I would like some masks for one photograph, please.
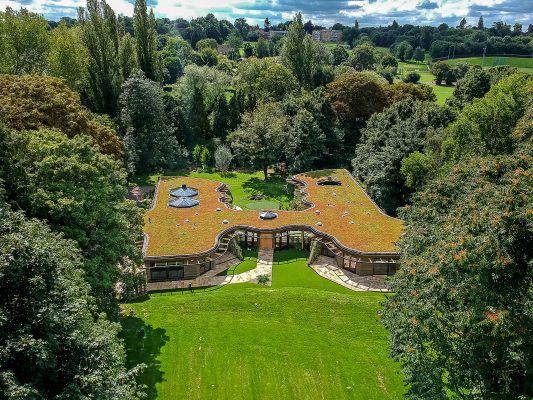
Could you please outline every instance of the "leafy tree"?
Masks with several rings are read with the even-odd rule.
[[[421,77],[419,73],[415,71],[410,71],[408,72],[402,76],[402,81],[405,83],[410,83],[417,84]]]
[[[118,112],[118,98],[120,94],[122,79],[120,68],[120,59],[118,55],[119,47],[119,39],[116,16],[111,7],[102,0],[87,0],[87,11],[80,8],[78,18],[81,25],[81,38],[89,54],[89,96],[92,107],[95,111],[108,114],[114,118]]]
[[[349,56],[348,52],[346,50],[343,46],[339,45],[338,45],[334,47],[333,47],[332,51],[333,61],[333,65],[336,66],[341,64],[348,60]]]
[[[249,43],[245,43],[244,46],[243,51],[244,49],[244,55],[247,57],[252,57],[254,52],[254,46]]]
[[[350,64],[355,68],[359,70],[363,69],[366,70],[371,70],[375,68],[377,61],[375,50],[373,46],[367,44],[363,44],[356,47],[352,50],[352,55],[349,60]]]
[[[413,56],[413,48],[409,42],[405,41],[399,43],[394,46],[394,55],[401,61],[406,61],[410,60]]]
[[[482,97],[490,90],[490,74],[478,66],[474,66],[467,71],[463,78],[458,81],[454,89],[453,96],[447,100],[448,104],[461,108],[474,100],[472,99]]]
[[[296,115],[292,118],[290,131],[287,137],[287,141],[285,151],[288,168],[292,172],[298,172],[310,170],[316,161],[320,159],[326,150],[325,144],[326,138],[320,127],[316,121],[312,113],[304,108],[302,108],[297,111]]]
[[[460,23],[458,27],[460,29],[464,29],[466,28],[466,24],[467,22],[465,18],[463,17],[460,22]]]
[[[50,50],[48,56],[48,62],[51,75],[65,79],[66,83],[70,88],[79,92],[86,88],[89,62],[89,56],[85,47],[81,41],[80,36],[79,28],[68,28],[63,20],[50,34]]]
[[[302,17],[300,13],[296,13],[293,21],[290,26],[283,45],[281,57],[284,63],[292,72],[300,84],[306,87],[311,87],[312,83],[313,41],[305,32],[302,22]]]
[[[203,65],[211,67],[216,66],[218,63],[218,52],[215,50],[211,48],[203,48],[199,53],[199,62],[197,62],[197,65],[203,66]]]
[[[490,78],[490,84],[491,86],[496,84],[497,83],[502,79],[510,76],[514,74],[519,72],[518,68],[509,66],[507,65],[500,65],[491,68],[490,67],[488,71]]]
[[[382,111],[387,105],[388,101],[380,79],[375,74],[369,73],[358,72],[350,74],[344,74],[338,77],[331,83],[327,85],[328,93],[333,108],[341,124],[347,128],[353,128],[359,118],[367,118],[374,113]]]
[[[227,41],[229,46],[238,52],[241,47],[243,46],[243,39],[242,37],[237,30],[233,30],[228,37]]]
[[[484,23],[483,18],[484,17],[480,16],[478,22],[477,27],[479,30],[483,30],[484,28]]]
[[[265,181],[268,177],[268,167],[273,163],[278,161],[286,145],[286,133],[289,122],[287,117],[278,103],[260,103],[255,110],[245,113],[242,117],[242,122],[238,129],[229,134],[228,140],[237,158],[263,170]]]
[[[207,170],[208,167],[211,162],[211,153],[208,148],[204,146],[200,154],[200,162],[204,171]]]
[[[215,165],[216,169],[222,173],[228,172],[233,156],[229,147],[225,145],[219,145],[215,151],[214,155],[215,161]]]
[[[50,130],[40,130],[31,132],[9,131],[2,139],[8,149],[5,183],[7,198],[25,211],[28,216],[46,220],[54,230],[64,233],[67,238],[75,240],[83,252],[86,277],[100,308],[113,317],[117,311],[115,286],[124,275],[119,267],[131,261],[140,262],[140,253],[136,243],[141,234],[141,211],[131,202],[124,198],[126,175],[122,163],[102,154],[87,135],[77,135],[70,139],[62,132]]]
[[[420,62],[424,61],[425,55],[424,50],[419,46],[415,48],[413,55],[413,59],[418,62]]]
[[[136,0],[134,9],[133,22],[135,34],[136,52],[139,66],[145,74],[147,78],[154,81],[158,80],[157,73],[157,37],[155,17],[151,8],[150,13],[147,12],[147,0]]]
[[[135,171],[152,171],[158,168],[176,166],[184,154],[175,137],[168,127],[165,112],[165,105],[163,92],[158,85],[146,78],[142,72],[138,71],[131,76],[123,85],[123,91],[120,98],[121,112],[121,127],[125,134],[125,146],[127,151],[129,171],[132,175]]]
[[[45,72],[47,65],[47,55],[50,43],[50,37],[47,31],[48,27],[48,23],[43,17],[38,14],[30,12],[24,8],[19,11],[15,11],[7,6],[4,12],[0,11],[0,73],[15,74],[27,74]]]
[[[263,59],[251,58],[238,63],[238,71],[235,80],[235,85],[238,91],[249,97],[259,100],[271,100],[278,101],[284,98],[286,94],[297,88],[297,82],[291,71],[285,66],[270,58]]]
[[[198,51],[202,51],[204,49],[211,49],[216,50],[217,48],[217,41],[214,39],[208,38],[200,40],[196,43],[196,47]]]
[[[213,105],[213,109],[211,113],[212,124],[212,131],[214,136],[220,138],[225,138],[227,134],[230,127],[230,120],[229,122],[230,114],[228,105],[225,94],[219,96]]]
[[[237,18],[234,22],[234,27],[235,29],[243,39],[246,38],[248,32],[250,28],[250,27],[245,18]]]
[[[455,161],[476,155],[492,155],[504,153],[511,153],[514,149],[511,134],[512,129],[525,112],[527,102],[533,82],[531,76],[519,73],[501,80],[498,84],[494,85],[483,98],[475,100],[464,108],[457,121],[450,125],[447,138],[443,144],[443,150],[446,160]]]
[[[258,39],[256,47],[256,54],[259,59],[270,56],[270,51],[267,40],[266,40],[262,37]]]
[[[419,190],[432,174],[434,167],[432,159],[427,154],[416,151],[401,160],[400,172],[405,181],[405,186],[408,188]]]
[[[531,288],[533,284],[531,219],[533,176],[530,128],[525,148],[512,155],[474,157],[462,161],[448,172],[427,185],[424,191],[415,195],[412,206],[401,212],[406,225],[400,244],[402,266],[391,280],[391,286],[395,294],[386,300],[383,322],[390,332],[391,355],[402,362],[408,388],[406,395],[412,400],[460,398],[481,399],[524,399],[533,397],[533,381],[531,337],[533,299]]]
[[[371,197],[388,213],[395,214],[396,208],[405,205],[412,191],[404,185],[404,180],[400,172],[401,161],[410,154],[424,149],[428,129],[446,127],[453,117],[450,110],[430,102],[420,102],[409,99],[394,104],[382,112],[371,116],[362,132],[361,139],[355,150],[355,157],[352,161],[354,175],[363,180]]]
[[[121,37],[119,45],[119,50],[118,54],[120,65],[120,69],[123,80],[127,80],[138,67],[136,52],[136,45],[134,40],[128,32],[125,35]]]
[[[95,117],[85,110],[80,103],[79,96],[70,89],[63,80],[51,77],[32,75],[15,76],[11,75],[0,75],[0,114],[7,125],[15,130],[30,130],[42,128],[53,128],[62,131],[69,137],[73,137],[77,135],[88,135],[100,148],[103,153],[112,155],[118,159],[122,156],[122,144],[114,129],[97,121]]]
[[[385,68],[390,67],[395,69],[393,70],[396,70],[398,66],[398,62],[396,58],[391,55],[387,54],[381,58],[379,62],[381,66]]]
[[[140,391],[135,382],[136,370],[128,371],[124,370],[125,352],[117,336],[120,328],[118,324],[107,321],[104,316],[95,314],[94,299],[89,296],[89,287],[84,281],[82,271],[82,257],[79,249],[74,243],[51,231],[45,224],[36,220],[25,220],[22,213],[9,212],[3,204],[0,209],[0,312],[2,319],[0,333],[0,345],[2,352],[0,363],[0,390],[4,399],[37,398],[92,398],[135,399],[140,398]]]
[[[451,69],[449,65],[441,61],[438,61],[432,65],[431,71],[435,77],[435,82],[437,85],[441,85],[443,80],[447,80],[449,75],[451,71]]]

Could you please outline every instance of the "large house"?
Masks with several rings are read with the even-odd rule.
[[[294,176],[291,182],[298,187],[302,200],[307,207],[304,211],[270,211],[238,210],[231,206],[229,188],[223,183],[205,179],[186,177],[161,177],[158,182],[152,208],[145,214],[143,253],[148,282],[193,279],[214,268],[227,252],[231,242],[235,240],[247,246],[257,246],[262,249],[275,249],[290,246],[308,247],[313,241],[320,241],[322,254],[334,258],[338,266],[361,275],[385,275],[394,273],[400,255],[396,244],[403,230],[402,221],[386,215],[370,198],[346,170],[326,170],[306,173]]]
[[[326,42],[341,43],[343,39],[343,35],[342,31],[338,30],[324,29],[326,30],[317,30],[313,31],[312,35],[314,40],[324,42]]]

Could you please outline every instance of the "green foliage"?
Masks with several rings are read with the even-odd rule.
[[[141,214],[134,204],[124,199],[126,175],[119,162],[101,153],[86,135],[77,135],[70,139],[60,131],[41,130],[30,132],[9,132],[3,141],[8,149],[5,177],[5,186],[8,199],[23,209],[28,216],[46,220],[54,230],[64,233],[66,237],[75,240],[83,252],[86,278],[91,286],[91,293],[96,297],[99,307],[112,315],[116,310],[115,284],[121,279],[122,272],[119,266],[127,264],[127,260],[140,263],[140,253],[135,243],[141,235]]]
[[[328,90],[328,94],[331,100],[332,106],[341,124],[347,128],[353,127],[359,118],[367,118],[374,113],[382,111],[387,105],[388,101],[382,86],[381,79],[372,74],[359,72],[360,73],[344,74],[340,75],[331,83],[327,85]]]
[[[112,155],[116,158],[122,158],[122,144],[114,129],[108,125],[103,124],[81,106],[79,96],[67,87],[64,81],[56,78],[34,75],[0,75],[0,113],[4,122],[10,127],[17,130],[30,130],[42,128],[51,128],[60,130],[70,137],[78,135],[89,135],[99,147],[103,153]]]
[[[122,75],[120,70],[119,41],[117,22],[115,14],[111,7],[102,0],[87,0],[87,10],[80,9],[78,18],[81,26],[81,38],[89,54],[89,86],[88,91],[93,110],[102,113],[106,113],[113,117],[118,115],[118,100],[120,93],[122,81]]]
[[[427,181],[431,177],[434,167],[432,159],[427,155],[418,151],[416,151],[401,160],[400,172],[405,181],[405,187],[413,189],[420,189],[423,183]]]
[[[252,57],[254,53],[254,47],[253,45],[249,43],[245,43],[243,49],[245,57]]]
[[[533,166],[532,151],[530,141],[522,151],[511,155],[475,157],[461,162],[441,177],[428,184],[425,190],[415,195],[413,205],[402,213],[407,225],[400,243],[402,266],[390,282],[395,294],[386,301],[383,321],[391,333],[391,355],[403,362],[409,398],[414,400],[459,398],[478,399],[526,399],[533,395],[530,339],[531,335],[533,300],[531,288],[533,284],[532,248]]]
[[[426,136],[429,128],[437,128],[446,127],[453,118],[452,112],[448,109],[429,102],[421,102],[408,99],[394,104],[382,112],[371,116],[362,132],[360,143],[356,146],[355,157],[352,161],[354,175],[363,180],[367,191],[374,200],[388,213],[395,214],[397,208],[406,204],[411,191],[406,185],[400,171],[402,159],[414,152],[423,150],[426,142]]]
[[[136,370],[128,371],[124,370],[125,352],[117,336],[119,325],[106,320],[104,316],[95,313],[94,300],[88,295],[89,289],[83,278],[81,252],[74,243],[51,231],[45,224],[36,220],[25,220],[22,213],[9,212],[2,204],[0,211],[0,312],[2,318],[0,325],[0,345],[2,352],[0,363],[0,390],[3,399],[40,398],[90,398],[137,399],[141,393],[135,382]]]
[[[359,70],[371,70],[375,69],[377,61],[376,53],[374,47],[368,44],[359,45],[352,50],[352,54],[349,60],[350,65]]]
[[[421,77],[419,73],[415,71],[410,71],[408,72],[402,76],[402,81],[405,83],[412,83],[417,84]]]
[[[242,47],[243,43],[243,39],[239,32],[235,30],[233,30],[228,37],[227,41],[229,46],[235,50],[236,51],[237,51]]]
[[[450,75],[454,73],[453,72],[450,66],[442,61],[438,61],[432,65],[431,71],[435,77],[435,83],[438,85],[442,84],[442,81],[445,80],[448,82],[450,78]]]
[[[221,145],[216,148],[214,155],[216,169],[222,173],[228,172],[230,167],[233,156],[229,147],[225,145]]]
[[[337,66],[343,63],[348,60],[349,56],[348,52],[346,50],[343,46],[339,45],[337,45],[331,49],[331,51],[333,58],[333,66]]]
[[[277,101],[281,100],[290,92],[296,89],[298,84],[290,69],[270,58],[263,59],[252,58],[239,62],[235,83],[237,90],[242,94],[256,101],[272,100]]]
[[[262,37],[260,37],[257,42],[257,44],[255,50],[256,56],[261,59],[262,58],[270,56],[270,50],[269,45],[267,40]]]
[[[201,40],[196,43],[196,47],[198,51],[201,51],[205,49],[211,49],[216,50],[217,48],[217,41],[214,39],[210,38],[206,38]]]
[[[228,247],[228,251],[232,254],[238,259],[242,261],[244,258],[242,249],[238,242],[236,238],[234,238],[234,239],[230,241]]]
[[[424,61],[425,55],[425,53],[423,49],[419,46],[417,47],[416,47],[413,53],[413,55],[412,57],[415,61],[420,62]]]
[[[155,81],[159,80],[157,62],[157,38],[155,17],[152,8],[148,14],[147,10],[147,0],[136,0],[134,8],[133,23],[135,35],[136,53],[139,67],[145,74],[147,78]]]
[[[200,154],[200,161],[203,170],[207,170],[208,167],[211,163],[211,154],[210,150],[206,147],[204,146]]]
[[[380,59],[379,63],[381,66],[385,68],[390,67],[394,69],[395,72],[398,66],[398,62],[397,59],[393,56],[389,54],[387,54]]]
[[[235,155],[241,162],[262,168],[265,180],[268,178],[268,166],[278,161],[286,145],[285,141],[287,129],[289,122],[287,117],[278,103],[260,103],[254,111],[245,113],[242,117],[242,122],[238,129],[230,133],[228,137],[228,142],[230,143]]]
[[[121,75],[123,80],[127,80],[131,76],[135,70],[139,68],[137,59],[136,50],[136,44],[134,40],[128,32],[125,35],[121,37],[119,45],[118,57],[119,57]]]
[[[124,140],[127,153],[128,169],[131,175],[136,171],[151,171],[159,168],[172,167],[180,164],[180,159],[184,154],[172,132],[169,128],[165,111],[164,94],[160,87],[155,83],[144,77],[144,73],[137,71],[123,84],[123,91],[120,98],[121,114],[121,127],[125,134]]]
[[[463,78],[459,79],[454,89],[453,96],[447,100],[448,104],[460,108],[473,101],[474,98],[481,98],[490,90],[490,74],[478,66],[473,66],[466,72]]]
[[[270,281],[270,276],[267,274],[262,274],[257,277],[257,283],[261,285],[267,285]]]
[[[443,145],[443,151],[445,158],[449,161],[456,161],[474,155],[509,153],[513,151],[514,145],[511,133],[514,126],[524,113],[533,83],[531,76],[524,74],[516,74],[502,80],[491,88],[489,92],[481,99],[476,99],[470,104],[466,106],[455,123],[451,124],[448,130],[448,135]]]
[[[48,27],[48,23],[41,15],[31,12],[24,8],[19,11],[15,11],[9,7],[6,7],[5,11],[0,11],[0,73],[15,74],[24,74],[41,73],[47,70],[47,54],[50,44],[50,37],[47,31]]]
[[[393,51],[394,55],[401,61],[407,61],[413,58],[413,48],[410,43],[406,41],[401,41],[403,42],[398,43],[394,46]]]
[[[50,50],[48,56],[48,61],[51,75],[65,79],[66,83],[70,88],[79,92],[87,87],[89,55],[80,38],[79,27],[73,28],[68,28],[64,22],[60,22],[59,26],[52,31],[50,35]]]

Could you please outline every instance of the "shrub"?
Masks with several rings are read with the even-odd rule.
[[[268,274],[262,274],[257,277],[257,280],[258,284],[265,285],[266,285],[270,282],[270,278]]]
[[[220,145],[216,150],[214,154],[215,161],[215,165],[216,169],[223,173],[228,172],[233,156],[229,147],[225,145]]]
[[[419,73],[415,71],[411,71],[403,75],[402,80],[403,82],[408,83],[417,83],[420,79],[421,77]]]

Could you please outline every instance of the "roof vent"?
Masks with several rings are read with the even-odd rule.
[[[320,180],[316,183],[320,186],[339,186],[343,184],[339,181],[334,179],[330,176],[327,177],[327,178]]]
[[[197,200],[185,197],[180,197],[180,198],[173,200],[169,202],[169,206],[176,208],[190,208],[199,205],[199,201]]]
[[[277,218],[278,214],[274,212],[270,211],[265,211],[260,213],[259,218],[265,220],[272,220]]]
[[[186,184],[182,184],[181,188],[172,190],[170,193],[172,197],[192,197],[198,195],[198,190],[189,187],[188,188]]]

